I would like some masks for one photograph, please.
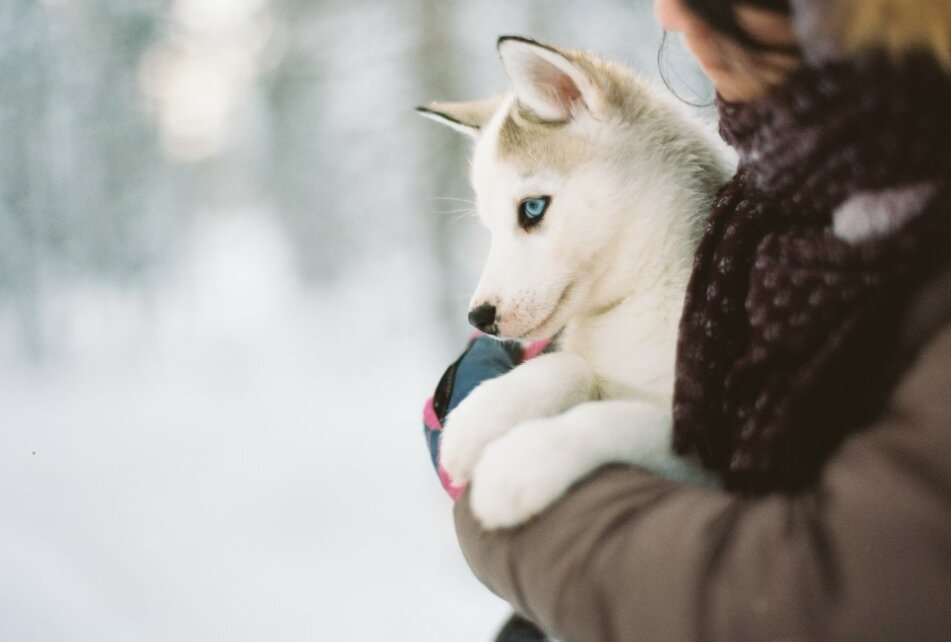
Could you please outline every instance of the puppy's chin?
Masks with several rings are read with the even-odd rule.
[[[571,313],[563,297],[557,306],[543,313],[534,316],[530,319],[518,324],[516,328],[515,324],[509,327],[500,327],[500,333],[505,337],[518,340],[530,340],[551,339],[560,332],[570,319]]]
[[[503,340],[522,341],[531,341],[550,338],[557,333],[546,333],[540,329],[531,329],[527,331],[523,331],[517,328],[511,330],[507,330],[500,328],[500,331],[495,335],[497,339]]]
[[[527,318],[523,317],[506,322],[504,319],[498,324],[498,337],[503,339],[516,340],[532,340],[544,338],[549,338],[555,333],[547,334],[549,330],[548,326],[553,319],[549,311],[544,311]]]
[[[583,284],[579,287],[578,282],[569,282],[561,291],[555,302],[545,314],[535,315],[540,320],[535,324],[530,326],[519,338],[528,340],[551,339],[559,333],[579,311],[580,302],[585,298],[584,292],[585,288]]]

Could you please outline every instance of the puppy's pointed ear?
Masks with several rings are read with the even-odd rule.
[[[477,139],[482,129],[486,125],[501,103],[501,98],[498,97],[479,101],[451,103],[447,102],[436,102],[423,106],[417,107],[416,111],[425,117],[441,123]]]
[[[518,102],[543,120],[553,122],[564,122],[570,120],[577,109],[586,109],[597,117],[603,112],[605,100],[604,95],[592,76],[590,70],[580,65],[568,55],[555,48],[518,36],[502,36],[498,42],[498,50],[505,70],[513,85]]]

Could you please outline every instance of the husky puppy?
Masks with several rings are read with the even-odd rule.
[[[557,337],[558,351],[541,355],[476,388],[448,417],[441,444],[441,463],[456,484],[472,482],[471,506],[485,528],[514,527],[543,510],[576,482],[606,462],[627,462],[667,476],[704,483],[712,480],[695,465],[673,455],[671,409],[677,329],[695,247],[717,189],[727,181],[733,168],[724,145],[674,101],[656,93],[630,70],[579,51],[559,49],[519,37],[501,37],[497,50],[514,91],[498,98],[468,103],[434,103],[418,111],[476,139],[470,171],[480,217],[493,237],[486,265],[470,304],[469,319],[482,332],[519,340]]]

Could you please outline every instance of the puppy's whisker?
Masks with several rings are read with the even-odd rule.
[[[477,210],[473,209],[463,208],[465,209],[447,210],[437,211],[438,215],[452,216],[454,220],[464,220],[474,218],[477,214]]]
[[[432,200],[437,200],[454,201],[463,203],[474,206],[476,205],[475,201],[468,199],[456,197],[432,197],[431,201]]]

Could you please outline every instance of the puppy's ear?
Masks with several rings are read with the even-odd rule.
[[[417,112],[426,117],[443,124],[474,138],[478,138],[482,128],[486,125],[501,103],[501,97],[478,101],[452,103],[446,102],[436,102],[415,108]]]
[[[555,48],[519,36],[502,36],[498,42],[498,50],[505,70],[513,85],[518,102],[543,120],[551,122],[564,122],[570,120],[578,109],[585,109],[597,117],[604,112],[605,97],[589,70],[570,55]]]

